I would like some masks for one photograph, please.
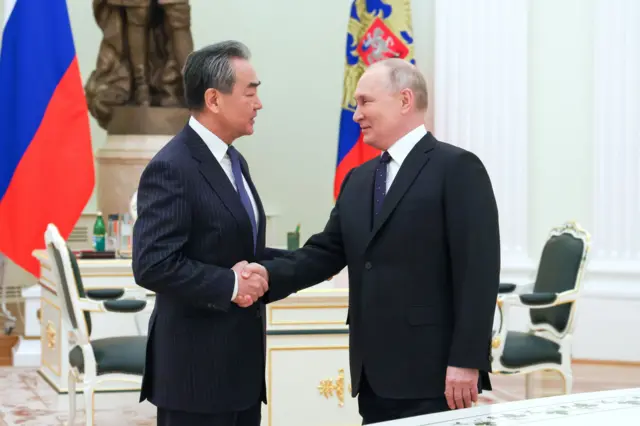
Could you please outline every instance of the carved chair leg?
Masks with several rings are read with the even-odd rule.
[[[70,368],[68,376],[68,384],[69,394],[68,392],[69,401],[68,426],[75,426],[76,404],[76,393],[77,377],[72,368]]]
[[[561,373],[564,383],[564,394],[568,395],[572,393],[573,377],[571,372],[565,372],[561,372]]]
[[[533,397],[534,393],[534,383],[533,376],[532,378],[533,373],[527,373],[525,376],[525,399],[530,399]]]
[[[93,385],[89,383],[90,384],[85,384],[84,391],[84,395],[83,393],[85,404],[85,426],[94,426],[95,424],[94,418],[95,414],[94,397],[94,390]]]

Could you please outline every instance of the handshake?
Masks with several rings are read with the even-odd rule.
[[[250,306],[268,291],[268,272],[262,265],[255,263],[250,264],[246,261],[241,261],[235,265],[232,269],[235,273],[237,277],[237,294],[233,302],[239,306],[245,308]]]

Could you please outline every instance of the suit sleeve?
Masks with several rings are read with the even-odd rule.
[[[468,151],[457,157],[448,167],[445,186],[446,229],[448,237],[452,272],[454,313],[453,337],[449,360],[449,366],[490,371],[490,345],[493,321],[498,291],[500,271],[500,245],[499,222],[497,204],[488,174],[484,166],[477,156]]]
[[[197,304],[211,304],[216,308],[226,311],[229,307],[234,289],[235,278],[233,270],[200,262],[186,256],[184,251],[191,229],[191,207],[185,193],[185,184],[176,168],[165,162],[151,162],[142,174],[138,190],[138,217],[134,225],[132,267],[137,284],[156,293],[170,295]]]
[[[269,290],[265,295],[264,299],[266,303],[271,303],[287,297],[291,294],[324,281],[340,272],[346,265],[346,256],[344,252],[343,238],[339,215],[341,205],[345,202],[342,197],[343,190],[353,170],[353,168],[345,178],[338,198],[323,231],[310,237],[303,247],[291,252],[284,257],[266,261],[260,262],[267,269],[269,276]]]
[[[293,252],[289,250],[277,249],[266,247],[264,250],[263,257],[262,261],[263,260],[265,261],[270,260],[274,260],[278,258],[285,257],[293,253]]]

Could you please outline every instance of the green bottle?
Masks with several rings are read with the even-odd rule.
[[[97,213],[97,218],[94,224],[93,233],[93,246],[95,251],[101,252],[105,251],[106,235],[106,228],[104,222],[101,211]]]

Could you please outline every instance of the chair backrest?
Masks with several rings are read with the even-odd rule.
[[[79,298],[85,298],[86,295],[80,271],[76,256],[70,248],[68,248],[68,253],[74,280],[77,290]],[[84,317],[87,327],[88,331],[88,335],[91,336],[92,328],[91,313],[87,311],[83,312]]]
[[[534,293],[559,293],[569,291],[574,291],[577,299],[581,289],[581,283],[591,242],[590,234],[574,222],[568,222],[563,225],[552,229],[541,256],[534,286]],[[569,303],[553,307],[540,309],[530,309],[530,316],[532,324],[536,325],[543,324],[548,324],[560,333],[570,331],[575,313],[576,303]]]
[[[137,195],[138,191],[136,190],[132,196],[130,200],[129,209],[129,211],[132,217],[133,221],[135,221],[136,220],[138,215],[137,210]]]
[[[91,330],[91,321],[90,314],[81,310],[78,302],[80,297],[84,297],[84,289],[81,282],[75,277],[80,275],[75,257],[64,241],[55,225],[49,224],[45,233],[45,241],[48,253],[52,263],[52,268],[56,276],[56,288],[62,308],[63,314],[63,319],[67,324],[68,328],[74,332],[79,344],[88,342]],[[75,270],[76,268],[77,274],[74,270],[73,263],[76,263]]]

